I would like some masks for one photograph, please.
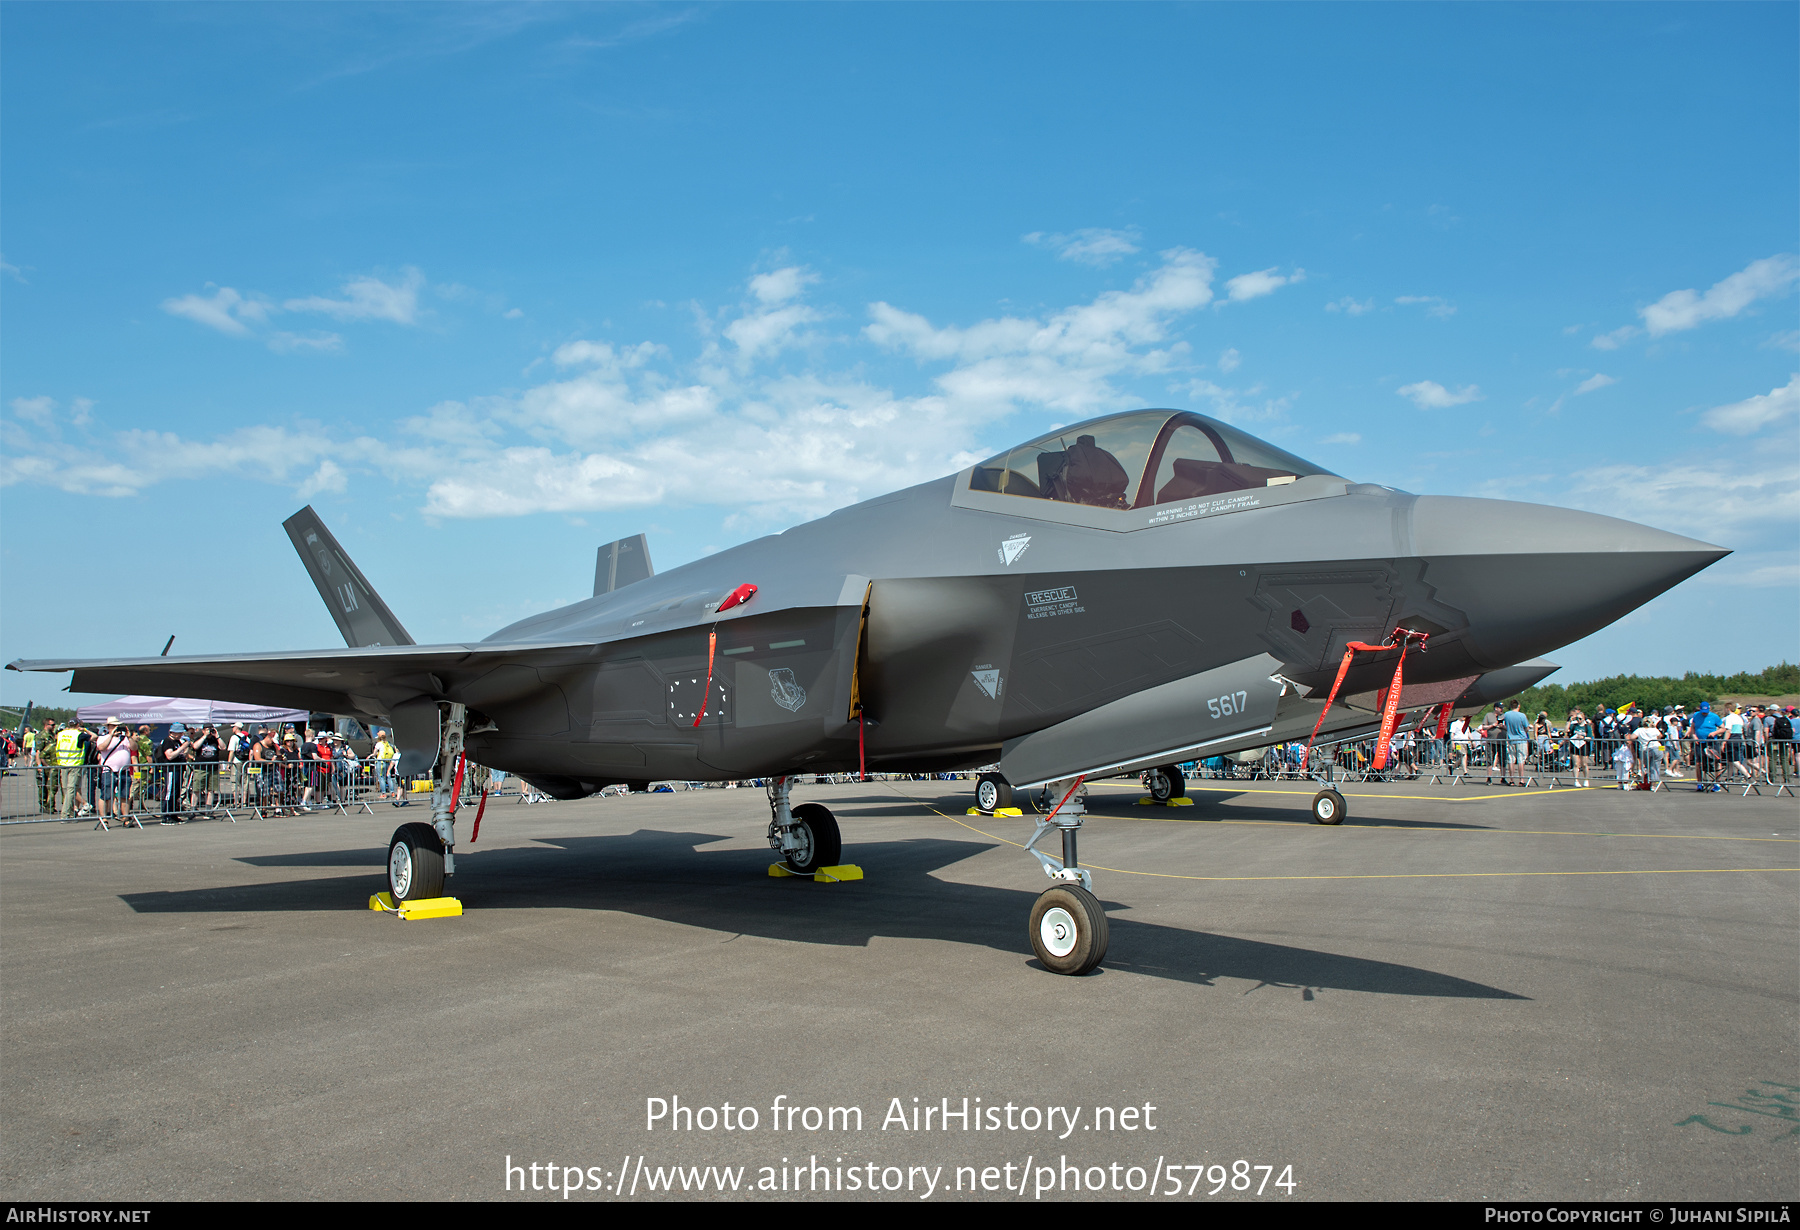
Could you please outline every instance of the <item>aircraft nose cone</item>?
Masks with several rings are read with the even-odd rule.
[[[1550,506],[1475,498],[1422,496],[1412,508],[1414,552],[1428,561],[1427,577],[1441,599],[1465,611],[1471,622],[1464,642],[1475,661],[1488,668],[1503,667],[1556,649],[1602,628],[1729,553],[1728,549],[1625,520]]]

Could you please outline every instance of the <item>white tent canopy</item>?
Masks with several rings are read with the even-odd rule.
[[[197,699],[138,696],[127,696],[111,702],[78,708],[78,719],[84,723],[99,723],[115,717],[121,722],[160,725],[179,722],[189,725],[252,723],[307,722],[310,716],[308,711]]]

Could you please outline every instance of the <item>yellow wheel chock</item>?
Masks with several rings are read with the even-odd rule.
[[[773,878],[808,878],[817,883],[832,883],[863,880],[864,876],[862,868],[856,865],[840,865],[820,868],[809,876],[804,873],[799,873],[780,863],[769,864],[768,875]]]
[[[390,893],[381,892],[369,897],[368,908],[373,911],[392,913],[407,921],[462,916],[464,912],[462,904],[459,899],[451,897],[432,898],[404,901],[396,905]]]

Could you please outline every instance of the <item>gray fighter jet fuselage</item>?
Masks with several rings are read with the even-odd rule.
[[[1398,628],[1429,635],[1407,656],[1402,708],[1480,698],[1484,675],[1515,690],[1550,670],[1512,668],[1600,629],[1727,553],[1718,547],[1606,516],[1500,500],[1418,495],[1344,479],[1205,416],[1158,409],[1115,415],[1062,429],[948,477],[885,495],[506,627],[479,643],[414,646],[326,531],[290,530],[324,597],[363,594],[358,611],[333,609],[347,637],[368,647],[300,653],[11,664],[18,669],[73,670],[75,690],[165,693],[302,706],[391,722],[413,772],[440,758],[446,716],[466,712],[466,752],[479,763],[519,773],[559,797],[581,797],[612,783],[786,777],[800,772],[945,770],[992,764],[1018,788],[1115,775],[1309,734],[1351,641],[1380,644]],[[1360,654],[1344,679],[1333,727],[1368,726],[1398,650]]]

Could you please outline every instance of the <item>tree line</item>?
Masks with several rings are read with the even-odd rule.
[[[1774,697],[1800,693],[1800,666],[1784,662],[1755,674],[1741,672],[1726,676],[1688,672],[1681,677],[1621,675],[1599,680],[1565,685],[1551,683],[1528,688],[1518,696],[1524,710],[1532,715],[1543,710],[1561,721],[1571,708],[1578,706],[1591,717],[1599,707],[1621,710],[1629,703],[1656,710],[1681,703],[1691,712],[1702,702],[1717,701],[1721,695]]]

